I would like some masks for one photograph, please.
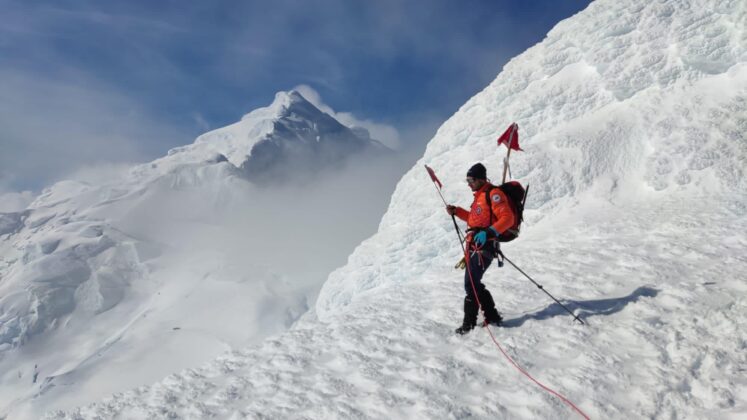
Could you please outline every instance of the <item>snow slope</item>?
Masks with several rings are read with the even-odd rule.
[[[586,320],[587,326],[577,325],[514,269],[491,267],[485,279],[507,321],[495,334],[508,353],[539,380],[564,395],[593,418],[649,418],[738,419],[747,417],[747,257],[747,136],[747,3],[742,1],[684,0],[663,2],[598,0],[579,14],[558,24],[544,41],[511,61],[490,86],[469,101],[439,129],[422,158],[400,181],[377,233],[359,246],[342,267],[332,273],[320,293],[314,309],[283,334],[244,350],[229,352],[205,366],[183,371],[151,386],[141,387],[71,411],[50,413],[48,418],[526,418],[576,418],[566,405],[525,378],[505,360],[484,330],[459,338],[451,333],[461,320],[462,273],[451,268],[460,256],[455,234],[422,164],[432,165],[443,182],[446,200],[466,205],[470,194],[463,180],[467,168],[476,161],[486,162],[489,174],[498,179],[503,151],[495,147],[495,139],[511,121],[519,123],[524,152],[512,157],[513,176],[531,185],[524,232],[519,240],[504,247],[505,254]]]
[[[249,170],[256,145],[289,143],[295,157],[307,151],[308,162],[314,162],[318,146],[342,159],[364,152],[371,147],[382,157],[381,145],[367,136],[358,136],[293,91],[278,93],[272,105],[247,114],[239,123],[202,135],[193,144],[171,150],[167,156],[133,168],[104,182],[63,181],[47,189],[24,209],[0,214],[0,418],[37,418],[46,410],[73,407],[119,391],[158,380],[170,373],[205,362],[226,350],[247,345],[284,330],[304,312],[330,269],[329,260],[339,265],[355,243],[370,234],[381,213],[361,211],[355,206],[325,211],[338,220],[318,223],[316,210],[292,217],[315,240],[298,239],[293,246],[305,255],[322,245],[327,252],[315,260],[302,254],[295,258],[293,267],[282,267],[288,258],[284,227],[293,208],[287,204],[288,197],[322,210],[326,195],[319,183],[335,192],[346,185],[318,181],[316,190],[258,186]],[[320,234],[351,223],[340,219],[342,210],[356,211],[358,219],[345,238],[329,245]],[[350,196],[361,203],[365,197],[390,195],[392,182]],[[282,150],[274,155],[264,154],[263,166],[268,172],[288,163]],[[313,165],[298,173],[298,168],[282,168],[287,175],[313,179]],[[313,133],[315,146],[296,148],[292,145]]]

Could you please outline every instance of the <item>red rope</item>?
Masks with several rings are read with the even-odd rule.
[[[585,419],[590,420],[590,417],[582,411],[573,403],[562,395],[541,383],[533,377],[516,363],[504,350],[495,337],[488,324],[486,323],[486,328],[492,340],[505,357],[519,371],[543,389],[555,396],[571,407]],[[466,268],[468,273],[475,298],[485,317],[485,309],[480,302],[474,282],[471,274],[470,265],[470,257],[467,251],[469,247],[469,240],[465,249],[465,256]],[[476,252],[480,252],[480,258],[482,258],[481,249],[477,247]]]

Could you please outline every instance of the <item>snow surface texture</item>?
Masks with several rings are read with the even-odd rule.
[[[344,183],[321,179],[330,191],[258,187],[247,169],[256,145],[290,143],[289,150],[309,152],[308,161],[313,163],[316,144],[341,159],[371,148],[381,157],[382,147],[358,129],[359,137],[292,91],[278,93],[272,105],[251,112],[238,123],[200,136],[194,144],[171,150],[166,157],[133,168],[107,182],[92,184],[74,181],[58,182],[20,211],[17,200],[1,208],[16,210],[0,213],[0,418],[39,418],[45,409],[75,407],[112,393],[159,380],[171,373],[208,361],[227,350],[251,344],[288,328],[307,308],[331,269],[341,264],[354,245],[373,232],[383,210],[364,201],[369,196],[389,196],[395,179],[350,194],[355,225],[344,239],[321,236],[339,226],[346,226],[338,209],[325,209],[328,198],[347,191]],[[297,209],[299,204],[324,211],[332,220],[317,221],[320,211]],[[314,145],[294,150],[294,145],[314,134]],[[306,240],[276,227],[303,229]],[[272,157],[264,153],[263,167],[272,172]],[[357,145],[330,152],[347,141]],[[289,175],[298,175],[297,168],[282,168]],[[303,173],[307,181],[313,178],[307,165]],[[282,151],[276,154],[280,164],[286,163]],[[317,260],[334,261],[328,268]],[[284,236],[294,239],[292,250]]]
[[[496,336],[514,358],[540,381],[561,392],[593,418],[742,419],[747,415],[747,283],[747,183],[744,176],[747,159],[747,2],[741,1],[639,1],[599,0],[552,30],[546,40],[511,61],[489,87],[466,103],[435,135],[422,158],[400,181],[377,234],[361,244],[349,258],[348,264],[332,273],[319,295],[314,311],[301,318],[289,331],[251,348],[226,354],[208,365],[170,376],[157,384],[128,391],[73,411],[50,413],[49,418],[498,418],[525,419],[577,417],[569,408],[518,373],[500,354],[483,330],[458,338],[451,333],[461,320],[462,273],[452,268],[460,254],[453,229],[422,165],[430,164],[444,183],[447,200],[466,205],[471,197],[464,180],[466,169],[476,161],[484,161],[497,181],[504,151],[495,147],[495,139],[513,120],[519,124],[524,152],[512,156],[513,176],[531,186],[523,237],[503,248],[507,255],[588,322],[580,327],[514,269],[490,267],[485,279],[507,321]]]

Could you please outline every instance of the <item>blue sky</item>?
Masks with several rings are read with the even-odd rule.
[[[275,92],[303,85],[328,107],[352,117],[396,130],[402,148],[420,151],[438,127],[467,100],[490,83],[509,59],[541,40],[556,23],[587,7],[589,0],[528,1],[386,1],[325,0],[321,1],[129,1],[125,2],[69,1],[37,2],[0,0],[0,183],[0,191],[38,189],[88,166],[147,161],[164,154],[171,147],[192,142],[202,132],[232,123],[251,110],[271,103]]]

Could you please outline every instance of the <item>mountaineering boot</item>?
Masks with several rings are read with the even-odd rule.
[[[458,334],[463,335],[467,333],[472,330],[475,326],[477,321],[477,317],[479,309],[478,304],[469,297],[465,297],[464,302],[464,317],[462,325],[454,331]]]
[[[494,301],[491,294],[487,289],[483,289],[479,294],[480,303],[482,304],[485,318],[483,326],[490,324],[496,326],[500,326],[502,322],[502,318],[496,309]]]

